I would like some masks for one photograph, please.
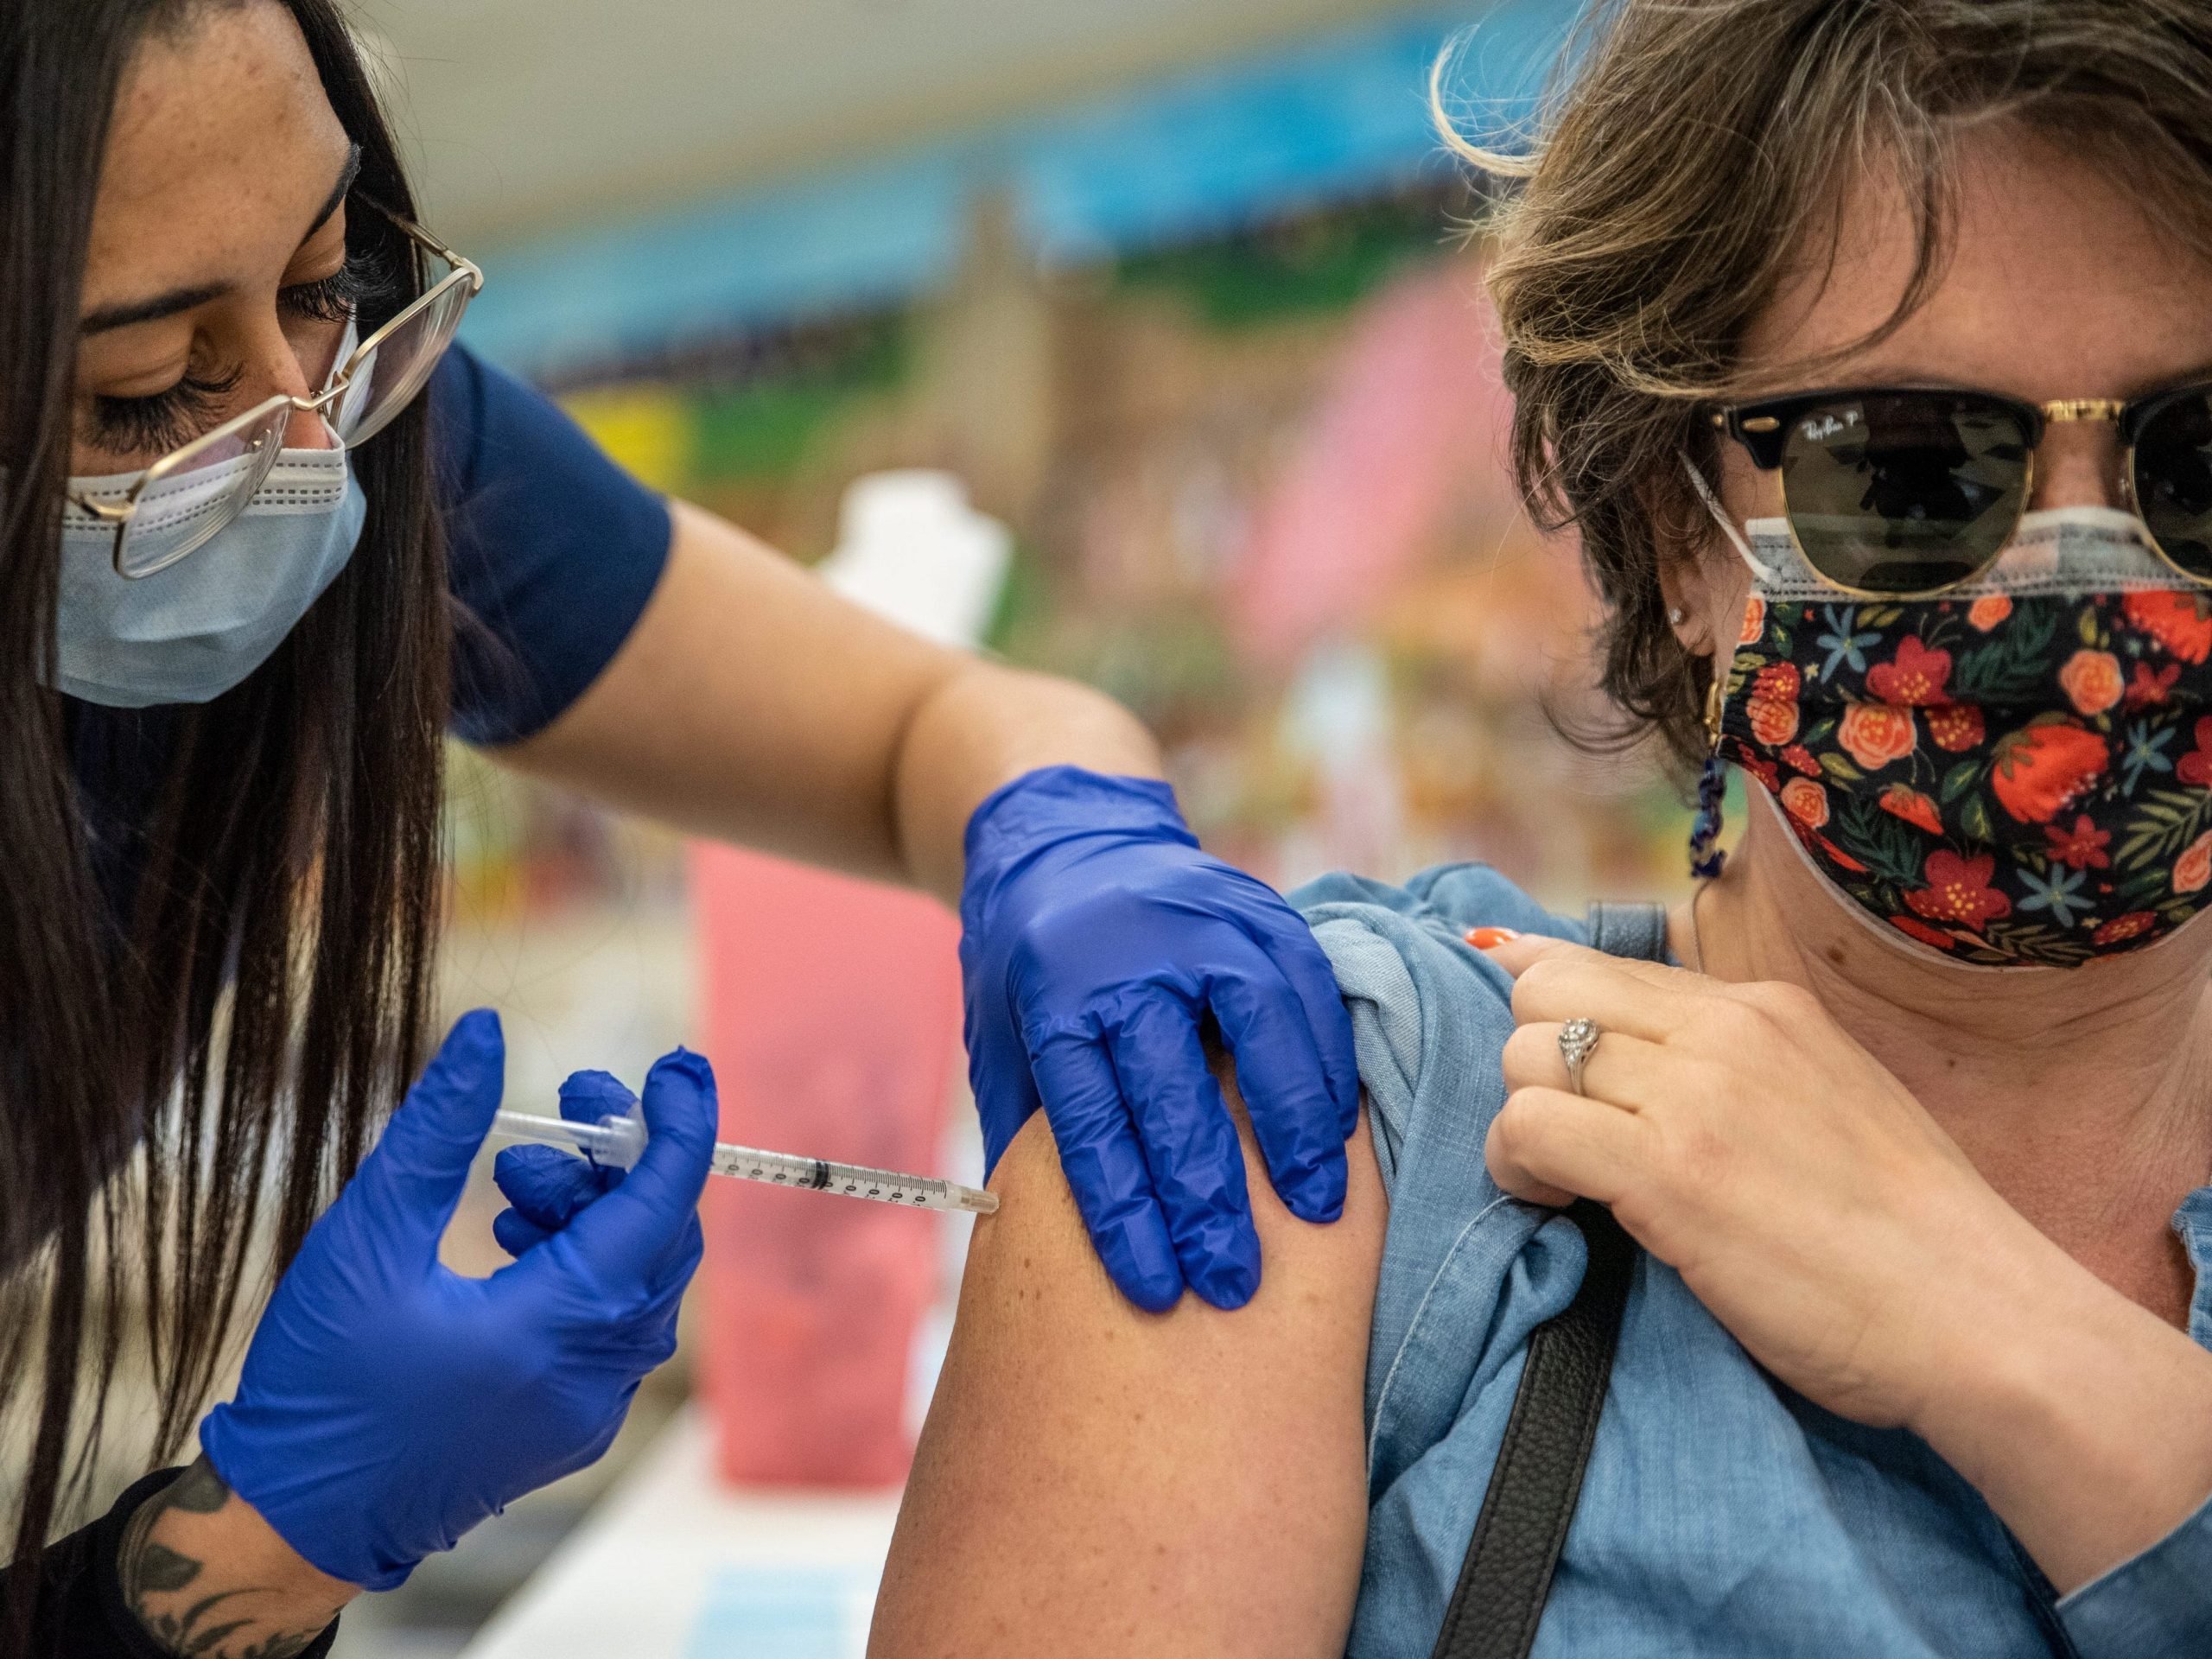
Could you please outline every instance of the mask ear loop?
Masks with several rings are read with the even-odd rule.
[[[1705,710],[1705,722],[1710,749],[1701,770],[1697,788],[1697,809],[1688,842],[1689,872],[1693,879],[1701,882],[1720,877],[1726,855],[1717,843],[1724,828],[1727,766],[1720,752],[1726,670],[1716,651],[1712,658]],[[1685,452],[1681,458],[1694,490],[1757,581],[1771,582],[1772,570],[1756,556],[1746,539],[1732,521],[1695,463]]]
[[[1770,582],[1775,579],[1773,570],[1756,556],[1749,542],[1734,524],[1711,486],[1687,451],[1681,457],[1695,492],[1756,580]]]

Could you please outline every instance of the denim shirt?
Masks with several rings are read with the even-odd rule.
[[[1543,1659],[1815,1659],[1880,1655],[1883,1659],[2173,1659],[2212,1654],[2212,1502],[2150,1548],[2062,1599],[1975,1490],[1910,1432],[1865,1427],[1817,1407],[1760,1369],[1667,1266],[1639,1257],[1600,1426],[1534,1652]],[[1354,1659],[1426,1659],[1433,1647],[1495,1461],[1533,1327],[1567,1306],[1585,1268],[1581,1236],[1570,1223],[1503,1194],[1483,1162],[1484,1133],[1503,1099],[1499,1054],[1512,1027],[1508,976],[1462,941],[1468,927],[1486,924],[1588,942],[1582,925],[1551,916],[1489,868],[1455,865],[1427,873],[1400,890],[1345,875],[1325,878],[1293,895],[1331,957],[1353,1020],[1377,1156],[1392,1204],[1373,1321],[1366,1388],[1370,1516],[1362,1582],[1348,1653]],[[2187,1198],[2174,1220],[2198,1274],[2190,1333],[2212,1347],[2212,1188]]]

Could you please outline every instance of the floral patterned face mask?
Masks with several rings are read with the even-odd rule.
[[[2027,515],[2005,555],[1984,575],[1931,598],[1856,599],[1819,577],[1796,551],[1784,519],[1751,520],[1746,539],[1722,520],[1756,576],[1719,702],[1716,751],[1770,792],[1815,867],[1871,918],[1951,960],[1992,967],[2070,966],[2153,944],[2197,915],[2212,894],[2212,592],[2188,582],[2152,554],[2133,516],[2107,509],[2073,508]],[[1717,827],[1718,765],[1707,777],[1706,841]]]

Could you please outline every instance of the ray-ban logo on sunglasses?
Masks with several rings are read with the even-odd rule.
[[[1859,424],[1859,412],[1855,409],[1847,410],[1840,421],[1834,414],[1824,413],[1803,422],[1801,428],[1803,437],[1809,442],[1825,442]]]

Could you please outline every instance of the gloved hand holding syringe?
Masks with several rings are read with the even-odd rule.
[[[698,1199],[709,1171],[926,1208],[991,1211],[995,1198],[948,1182],[713,1145],[720,1105],[710,1066],[682,1049],[654,1064],[639,1096],[604,1071],[573,1073],[559,1088],[560,1118],[503,1112],[505,1043],[496,1015],[479,1010],[459,1021],[344,1191],[311,1230],[260,1319],[235,1393],[203,1423],[200,1441],[214,1473],[308,1562],[338,1582],[385,1591],[505,1503],[597,1459],[614,1435],[641,1378],[675,1352],[677,1309],[703,1249]],[[493,1217],[493,1235],[515,1261],[482,1279],[452,1271],[438,1255],[480,1146],[493,1130],[589,1151],[588,1159],[544,1143],[507,1147],[497,1155],[493,1180],[511,1205]]]
[[[999,1207],[996,1194],[949,1180],[719,1142],[714,1149],[710,1173],[723,1176],[899,1205],[905,1207],[990,1214]],[[626,1110],[605,1112],[594,1122],[502,1109],[495,1116],[493,1133],[512,1139],[575,1147],[599,1166],[625,1169],[633,1166],[646,1144],[646,1125],[638,1104],[632,1099]],[[601,1078],[612,1086],[605,1103],[618,1104],[627,1092],[605,1073],[581,1073],[563,1090],[563,1108],[569,1107],[580,1081]]]

